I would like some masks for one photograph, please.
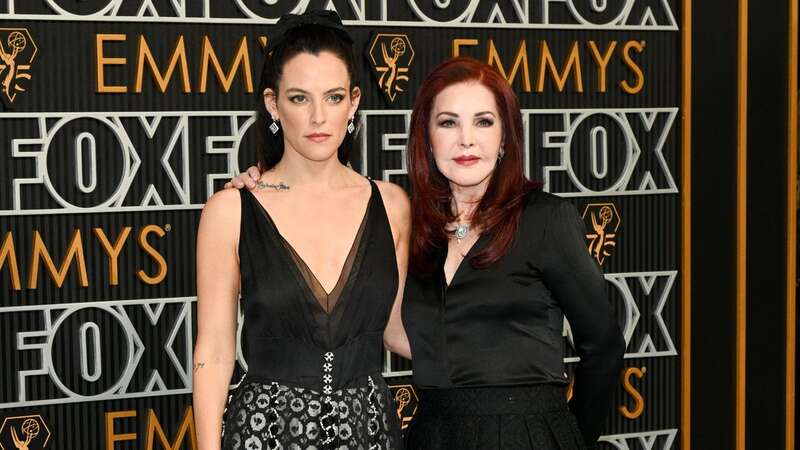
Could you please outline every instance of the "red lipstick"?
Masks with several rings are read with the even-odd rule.
[[[480,159],[479,157],[472,155],[461,155],[453,159],[453,161],[460,165],[465,166],[470,166],[476,164]]]

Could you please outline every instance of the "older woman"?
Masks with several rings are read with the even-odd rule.
[[[606,296],[603,275],[586,250],[580,217],[572,204],[545,192],[524,177],[522,148],[524,140],[519,104],[506,80],[488,66],[474,60],[459,58],[440,64],[426,78],[419,90],[411,119],[408,149],[412,197],[412,228],[409,281],[404,299],[402,319],[412,348],[415,384],[421,389],[418,412],[409,429],[407,449],[576,449],[595,443],[603,425],[626,345]],[[580,362],[576,368],[574,394],[567,408],[562,330],[564,314],[570,322]]]

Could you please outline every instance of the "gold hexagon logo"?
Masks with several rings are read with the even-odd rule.
[[[617,209],[613,203],[594,203],[586,205],[582,215],[584,222],[591,231],[585,235],[588,242],[588,251],[600,265],[603,265],[607,257],[611,256],[612,252],[616,247],[617,243],[617,239],[616,235],[621,223],[621,218]]]
[[[17,97],[19,93],[25,92],[32,77],[30,71],[33,62],[38,52],[38,47],[27,28],[0,28],[0,91],[4,102],[13,103]]]
[[[399,385],[389,386],[394,394],[394,398],[397,406],[396,414],[401,424],[401,429],[406,429],[416,413],[419,399],[413,386],[409,384],[405,385]]]
[[[0,426],[0,450],[35,450],[44,449],[50,441],[51,433],[41,415],[37,414],[35,415],[17,416],[5,418]]]
[[[409,70],[414,58],[414,50],[409,39],[406,34],[399,34],[377,33],[370,42],[368,53],[368,58],[382,92],[389,102],[393,102],[399,92],[404,92],[409,82]]]

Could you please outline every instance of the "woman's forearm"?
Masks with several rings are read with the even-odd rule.
[[[205,361],[201,358],[196,358],[193,376],[193,394],[194,416],[199,450],[220,450],[221,446],[222,416],[227,402],[228,390],[233,370],[233,361],[226,362],[218,361]]]
[[[222,415],[225,407],[234,366],[235,358],[238,300],[241,277],[237,252],[240,226],[240,209],[241,199],[238,192],[220,191],[208,200],[203,209],[197,235],[197,336],[193,356],[193,397],[194,413],[198,442],[200,450],[220,450],[221,445]]]
[[[384,345],[387,350],[393,353],[397,354],[406,359],[411,359],[411,354],[410,345],[405,331],[402,326],[396,327],[388,326],[384,333]]]
[[[391,352],[399,355],[406,359],[411,359],[411,355],[410,344],[401,319],[401,297],[404,291],[400,290],[398,298],[392,308],[388,322],[383,335],[384,347]]]

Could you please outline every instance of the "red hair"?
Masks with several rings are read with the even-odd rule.
[[[507,80],[486,64],[470,58],[458,57],[441,63],[426,77],[417,94],[409,126],[408,155],[408,172],[411,184],[412,234],[410,246],[411,269],[420,275],[432,272],[431,256],[435,250],[446,246],[449,238],[446,225],[456,220],[452,207],[452,194],[448,180],[437,168],[431,152],[429,131],[430,115],[436,95],[450,85],[471,81],[479,82],[493,93],[503,129],[505,154],[493,173],[484,194],[471,218],[471,226],[491,235],[488,244],[468,261],[476,268],[484,268],[500,260],[509,250],[516,234],[520,215],[529,192],[539,188],[541,184],[526,180],[523,169],[523,129],[519,103]]]

